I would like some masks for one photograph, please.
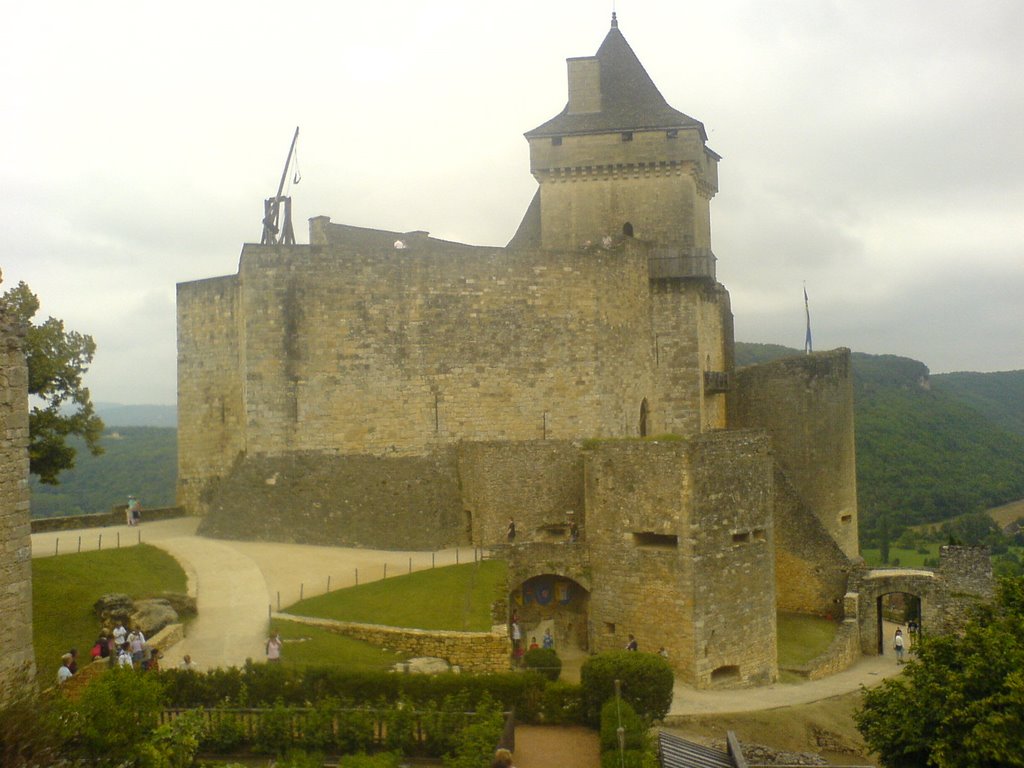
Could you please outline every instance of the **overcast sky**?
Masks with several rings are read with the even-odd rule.
[[[566,58],[594,55],[609,27],[611,2],[556,0],[344,3],[340,2],[42,2],[11,3],[3,16],[8,33],[0,50],[0,200],[5,288],[26,280],[43,301],[39,319],[52,315],[96,339],[98,351],[87,381],[96,402],[173,403],[176,397],[175,283],[236,272],[241,245],[259,240],[263,198],[274,195],[295,126],[302,182],[292,189],[297,240],[308,243],[307,219],[323,214],[340,223],[400,231],[423,229],[437,237],[484,245],[506,244],[536,189],[523,134],[558,113],[566,103]],[[936,371],[1024,369],[1024,4],[1017,0],[715,0],[617,0],[620,29],[669,103],[706,124],[710,147],[720,154],[720,192],[711,204],[718,277],[731,292],[737,340],[803,346],[803,284],[807,283],[815,347],[912,356]]]

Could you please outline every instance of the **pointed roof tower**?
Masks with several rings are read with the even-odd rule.
[[[561,113],[524,135],[527,139],[543,137],[628,130],[697,128],[705,142],[707,137],[702,123],[670,106],[660,92],[619,29],[616,15],[613,11],[611,27],[595,56],[568,59],[569,79],[569,100]]]
[[[701,122],[669,106],[619,29],[614,13],[611,27],[595,56],[568,59],[568,101],[562,112],[525,135],[530,145],[531,172],[541,186],[510,246],[573,250],[628,237],[645,242],[652,248],[652,276],[714,278],[714,257],[711,251],[710,200],[717,191],[717,165],[719,156],[706,146],[707,134]]]

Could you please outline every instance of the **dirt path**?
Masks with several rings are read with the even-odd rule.
[[[516,747],[514,754],[514,763],[517,768],[594,768],[600,765],[599,738],[595,732],[582,726],[562,727],[517,725],[515,733]]]

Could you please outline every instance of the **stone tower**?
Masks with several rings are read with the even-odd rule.
[[[539,183],[540,241],[544,249],[574,250],[589,243],[599,244],[607,238],[635,237],[653,244],[664,268],[676,276],[714,276],[714,259],[711,253],[710,200],[717,191],[717,163],[720,157],[706,146],[707,135],[701,122],[669,106],[618,28],[614,13],[610,29],[595,56],[568,59],[568,102],[561,113],[525,134],[530,144],[531,172]]]

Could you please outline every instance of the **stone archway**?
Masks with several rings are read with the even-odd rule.
[[[891,601],[891,596],[901,594],[905,596],[902,617],[913,615],[917,621],[926,626],[941,623],[935,615],[941,585],[932,571],[880,569],[867,572],[859,585],[858,614],[861,652],[866,655],[882,655],[891,644],[892,638],[887,636],[885,626],[887,610],[887,599]],[[908,606],[912,614],[905,612]]]
[[[528,648],[533,636],[541,644],[545,629],[550,629],[555,640],[555,648],[561,656],[565,652],[588,651],[588,628],[590,593],[579,582],[559,574],[547,573],[529,577],[513,588],[509,596],[510,615],[517,615],[522,632],[524,645]]]

